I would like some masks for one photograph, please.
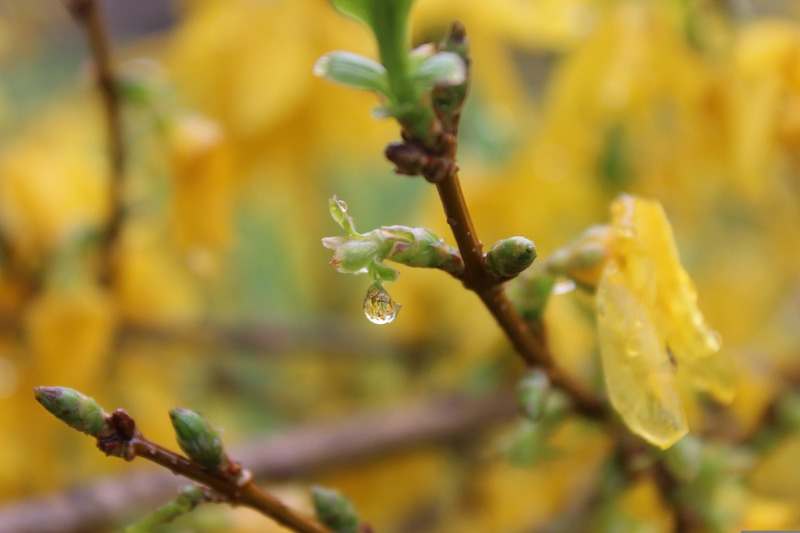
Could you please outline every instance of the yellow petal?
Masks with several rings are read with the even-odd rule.
[[[681,369],[698,389],[709,392],[719,401],[728,402],[732,400],[735,392],[736,378],[731,360],[720,352],[720,340],[718,334],[707,325],[697,303],[697,292],[689,276],[681,264],[671,227],[659,202],[623,195],[612,204],[612,215],[619,255],[624,258],[624,269],[628,284],[643,300]]]
[[[679,396],[673,367],[647,307],[630,288],[623,283],[625,279],[612,258],[600,280],[597,292],[598,326],[601,358],[609,397],[613,406],[633,432],[661,448],[667,448],[689,431]]]
[[[173,175],[173,228],[178,246],[190,261],[190,266],[202,273],[214,272],[217,253],[228,245],[231,239],[231,214],[233,198],[233,173],[229,147],[221,130],[216,123],[196,115],[182,115],[170,125],[170,156]],[[193,260],[207,257],[205,262]]]
[[[105,361],[111,349],[116,323],[116,311],[112,301],[104,291],[90,284],[65,289],[54,286],[37,295],[26,311],[25,318],[25,337],[35,359],[38,370],[37,378],[46,383],[56,383],[76,388],[87,388],[100,376]]]
[[[800,432],[796,432],[784,438],[772,449],[762,457],[760,462],[752,472],[749,479],[751,487],[758,493],[766,497],[790,500],[796,502],[800,499],[800,476],[796,475],[798,457],[800,457]]]

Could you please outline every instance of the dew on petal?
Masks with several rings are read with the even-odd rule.
[[[366,316],[372,323],[381,325],[391,323],[395,318],[401,306],[392,300],[388,292],[380,284],[374,283],[368,289],[364,302],[364,311]]]

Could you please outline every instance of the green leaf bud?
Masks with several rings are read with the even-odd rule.
[[[604,225],[590,227],[569,243],[553,252],[546,262],[547,269],[553,274],[567,277],[584,287],[596,288],[610,252],[612,237],[610,227]]]
[[[99,405],[95,400],[75,390],[64,387],[36,387],[34,391],[35,399],[46,409],[60,420],[75,429],[93,437],[104,437],[114,432],[110,424],[110,417]]]
[[[218,470],[225,466],[229,461],[223,446],[219,431],[215,429],[199,414],[187,409],[176,407],[168,412],[180,447],[192,461],[208,469]]]
[[[321,523],[332,530],[336,533],[359,533],[359,518],[356,510],[352,502],[340,494],[338,491],[321,487],[313,487],[311,490],[314,508],[317,517]]]
[[[517,399],[520,407],[524,415],[532,421],[538,421],[544,413],[550,390],[550,381],[546,373],[540,369],[533,369],[524,375],[520,381],[517,388]]]
[[[486,255],[486,265],[488,270],[497,277],[507,278],[514,277],[529,267],[533,262],[537,255],[536,247],[533,241],[524,237],[518,236],[500,240],[492,246]]]
[[[314,74],[339,84],[357,89],[374,91],[387,97],[391,95],[385,68],[378,62],[355,53],[343,51],[335,51],[324,55],[318,59],[313,68]]]

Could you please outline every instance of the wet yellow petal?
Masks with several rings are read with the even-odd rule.
[[[681,264],[671,227],[659,202],[624,195],[612,203],[612,215],[619,256],[624,258],[624,271],[628,285],[644,302],[650,311],[657,327],[682,370],[697,388],[711,393],[718,401],[727,402],[732,401],[735,391],[736,379],[732,363],[721,351],[719,335],[707,325],[697,303],[697,292],[690,278]]]
[[[631,430],[655,445],[666,449],[688,432],[685,415],[679,397],[674,368],[670,362],[664,343],[646,306],[625,282],[616,262],[612,259],[601,278],[597,291],[598,327],[601,357],[609,397],[612,404]]]

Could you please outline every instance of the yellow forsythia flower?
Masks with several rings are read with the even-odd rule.
[[[101,376],[103,366],[111,350],[117,323],[117,314],[113,301],[105,291],[89,281],[83,281],[67,288],[57,284],[48,284],[47,288],[35,297],[25,312],[25,338],[38,367],[37,376],[43,383],[57,383],[79,388],[89,387]]]
[[[735,379],[730,361],[721,356],[719,336],[707,326],[697,306],[697,294],[690,279],[680,263],[671,228],[660,203],[624,195],[612,204],[611,249],[597,287],[598,328],[601,356],[610,400],[631,430],[664,449],[682,437],[688,429],[676,382],[679,373],[697,388],[708,392],[720,401],[727,402],[733,399]]]
[[[181,115],[170,125],[169,134],[170,158],[173,175],[173,227],[178,245],[189,261],[191,267],[203,273],[214,272],[219,251],[227,247],[231,239],[231,214],[233,198],[232,162],[224,134],[214,122],[196,115]]]

